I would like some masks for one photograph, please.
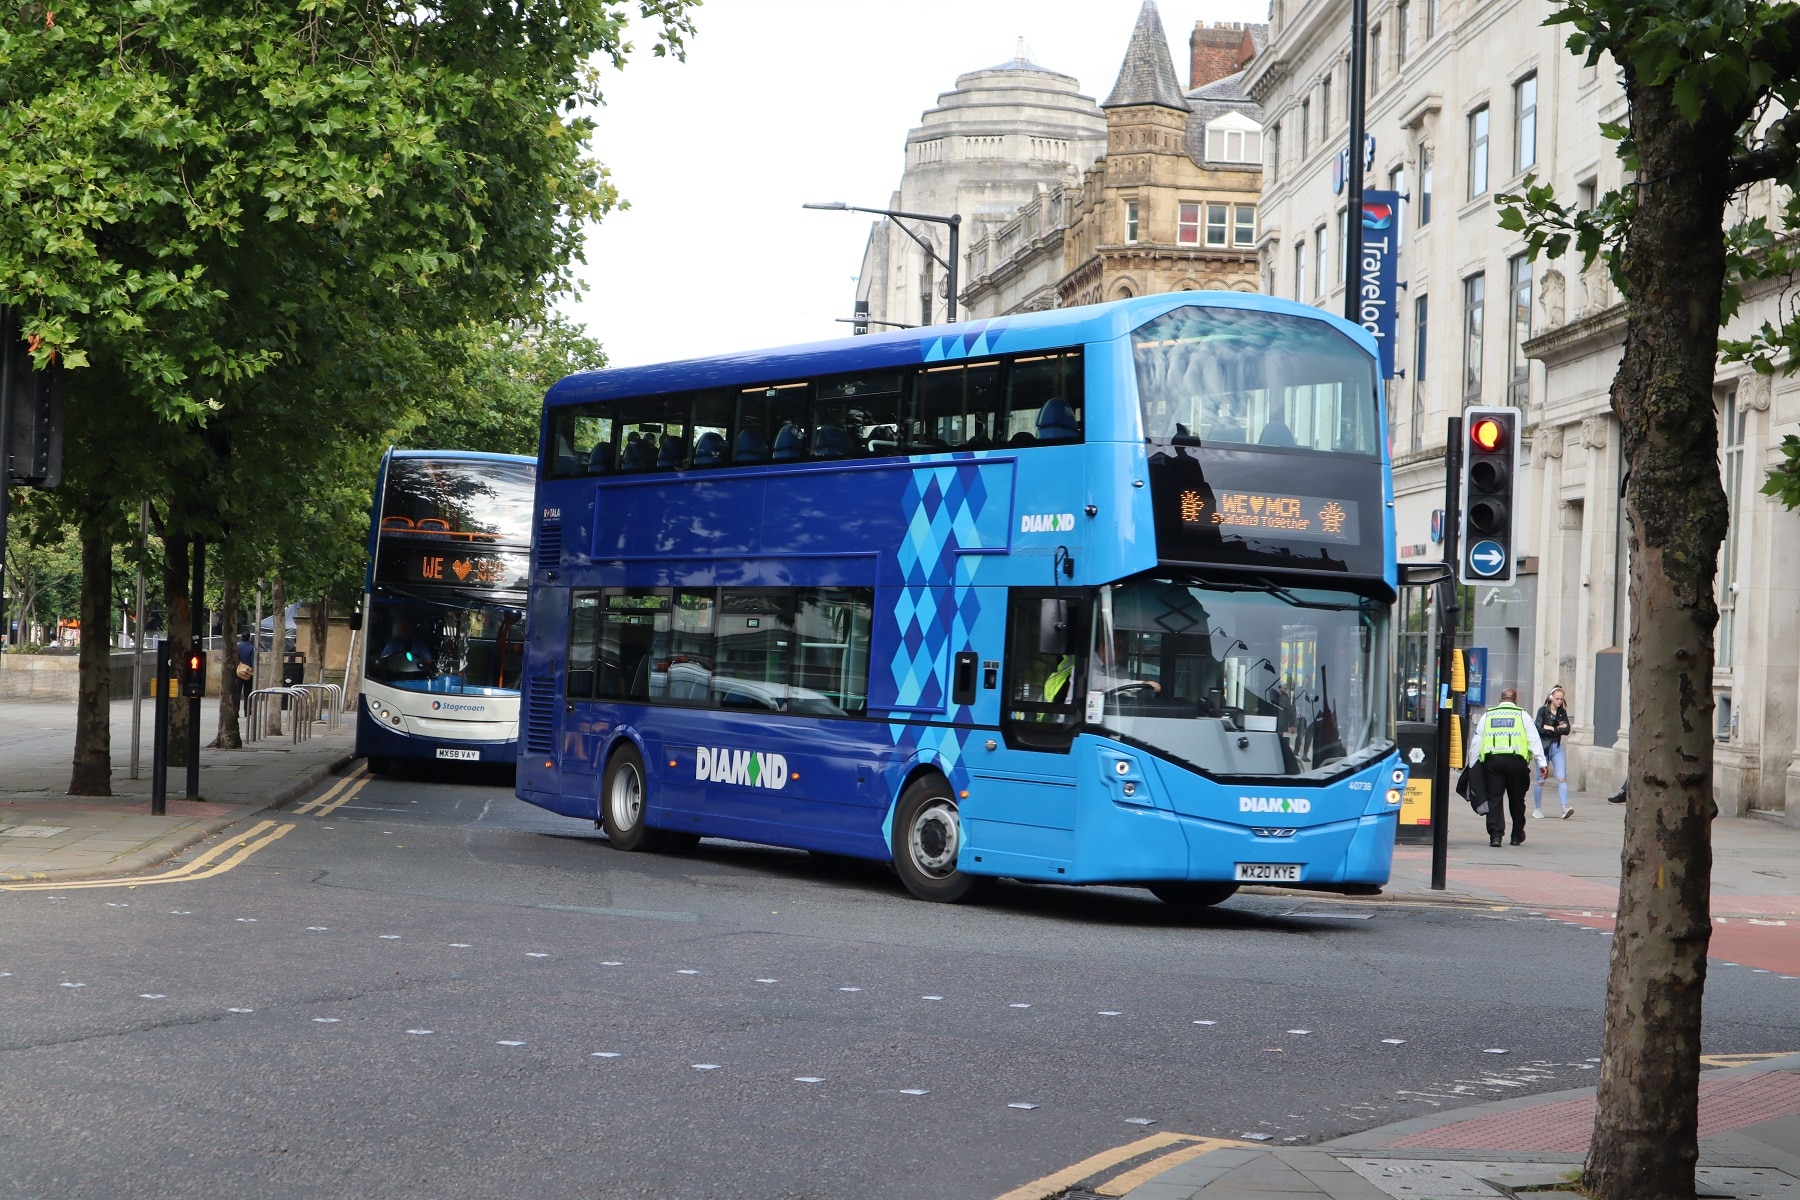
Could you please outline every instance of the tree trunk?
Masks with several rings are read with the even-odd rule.
[[[212,746],[223,749],[239,749],[242,745],[238,716],[240,697],[251,685],[237,677],[238,654],[236,633],[239,621],[240,593],[239,583],[234,576],[226,575],[222,581],[222,596],[220,614],[221,654],[218,732]]]
[[[110,680],[112,560],[112,528],[106,512],[85,512],[81,527],[81,562],[79,676],[76,733],[69,794],[79,796],[110,796]]]
[[[275,574],[272,579],[272,622],[271,649],[269,655],[269,682],[266,686],[275,687],[282,686],[284,678],[285,648],[287,631],[286,618],[286,598],[285,585],[280,574]],[[281,706],[277,704],[271,704],[267,707],[270,714],[269,726],[264,732],[270,735],[282,734]]]
[[[329,597],[318,597],[309,606],[310,642],[307,669],[307,682],[322,683],[326,682],[324,677],[329,617]]]
[[[1650,87],[1633,78],[1627,84],[1642,181],[1627,236],[1624,271],[1630,288],[1625,346],[1611,401],[1622,426],[1630,526],[1629,764],[1618,922],[1613,940],[1597,1116],[1583,1183],[1598,1200],[1693,1200],[1697,1145],[1697,1099],[1703,992],[1710,927],[1712,732],[1716,561],[1728,520],[1717,460],[1717,420],[1713,390],[1725,258],[1722,239],[1725,167],[1736,141],[1730,121],[1707,118],[1692,126],[1675,110],[1668,86]]]
[[[189,598],[191,579],[190,547],[186,537],[165,531],[163,538],[163,579],[165,607],[165,635],[169,652],[171,687],[179,677],[179,668],[191,645],[191,612]],[[170,766],[185,766],[187,751],[188,705],[173,698],[168,705],[168,762]]]

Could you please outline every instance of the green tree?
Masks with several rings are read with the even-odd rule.
[[[69,369],[68,478],[54,501],[87,538],[118,538],[139,497],[153,497],[172,569],[186,538],[225,539],[229,567],[238,547],[276,544],[295,515],[287,498],[330,475],[324,464],[344,449],[313,444],[342,430],[394,427],[400,414],[367,407],[382,393],[354,382],[401,347],[469,322],[540,319],[580,258],[580,227],[615,201],[604,171],[586,155],[592,124],[578,113],[600,99],[598,61],[624,65],[629,8],[654,30],[654,53],[681,52],[693,0],[519,0],[494,6],[366,0],[291,0],[247,7],[213,0],[32,0],[0,18],[0,299],[19,308],[39,363],[58,355]],[[106,761],[102,666],[84,673],[80,762]],[[171,568],[164,583],[176,651],[186,640],[182,580]],[[105,777],[78,766],[70,790],[105,794]],[[83,583],[105,595],[99,555]]]
[[[1713,753],[1712,728],[1716,561],[1728,520],[1718,469],[1714,379],[1719,353],[1756,362],[1759,370],[1792,369],[1800,323],[1771,320],[1745,340],[1720,346],[1720,328],[1738,312],[1747,288],[1791,273],[1797,261],[1785,233],[1800,224],[1800,91],[1800,5],[1739,0],[1565,0],[1548,22],[1572,26],[1568,47],[1591,65],[1610,58],[1620,70],[1628,103],[1628,121],[1604,129],[1616,141],[1628,182],[1586,213],[1558,202],[1550,188],[1532,185],[1507,198],[1503,225],[1526,233],[1532,252],[1604,258],[1625,300],[1625,345],[1610,397],[1623,431],[1630,541],[1629,786],[1618,919],[1612,950],[1598,1111],[1583,1183],[1601,1200],[1693,1198],[1702,1002],[1709,935]],[[1790,188],[1777,239],[1761,218],[1725,227],[1727,203],[1740,190],[1769,179]]]

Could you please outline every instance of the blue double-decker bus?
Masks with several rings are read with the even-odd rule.
[[[548,393],[537,494],[518,796],[559,813],[600,821],[616,849],[637,850],[713,836],[889,861],[918,897],[960,901],[993,879],[1144,886],[1175,906],[1214,905],[1245,883],[1346,892],[1372,891],[1387,881],[1405,775],[1392,734],[1390,612],[1396,596],[1390,472],[1373,342],[1361,329],[1310,307],[1242,293],[1185,293],[758,352],[569,376]]]
[[[519,697],[525,638],[525,607],[536,462],[529,457],[452,451],[390,450],[384,457],[375,493],[365,589],[363,678],[357,720],[356,751],[378,775],[399,761],[416,760],[514,764],[517,750]]]

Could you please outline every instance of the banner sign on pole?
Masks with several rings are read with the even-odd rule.
[[[1392,379],[1395,375],[1395,337],[1396,319],[1399,192],[1368,190],[1364,192],[1363,215],[1362,256],[1357,268],[1357,285],[1359,293],[1359,323],[1376,339],[1382,379]]]

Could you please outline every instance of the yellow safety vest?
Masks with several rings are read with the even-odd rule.
[[[1484,760],[1495,754],[1510,754],[1525,758],[1530,757],[1530,746],[1526,725],[1527,717],[1524,710],[1515,705],[1502,703],[1491,708],[1487,714],[1479,757]]]
[[[1044,686],[1045,703],[1056,703],[1058,699],[1071,680],[1074,668],[1074,657],[1065,655],[1056,668],[1047,679]]]

